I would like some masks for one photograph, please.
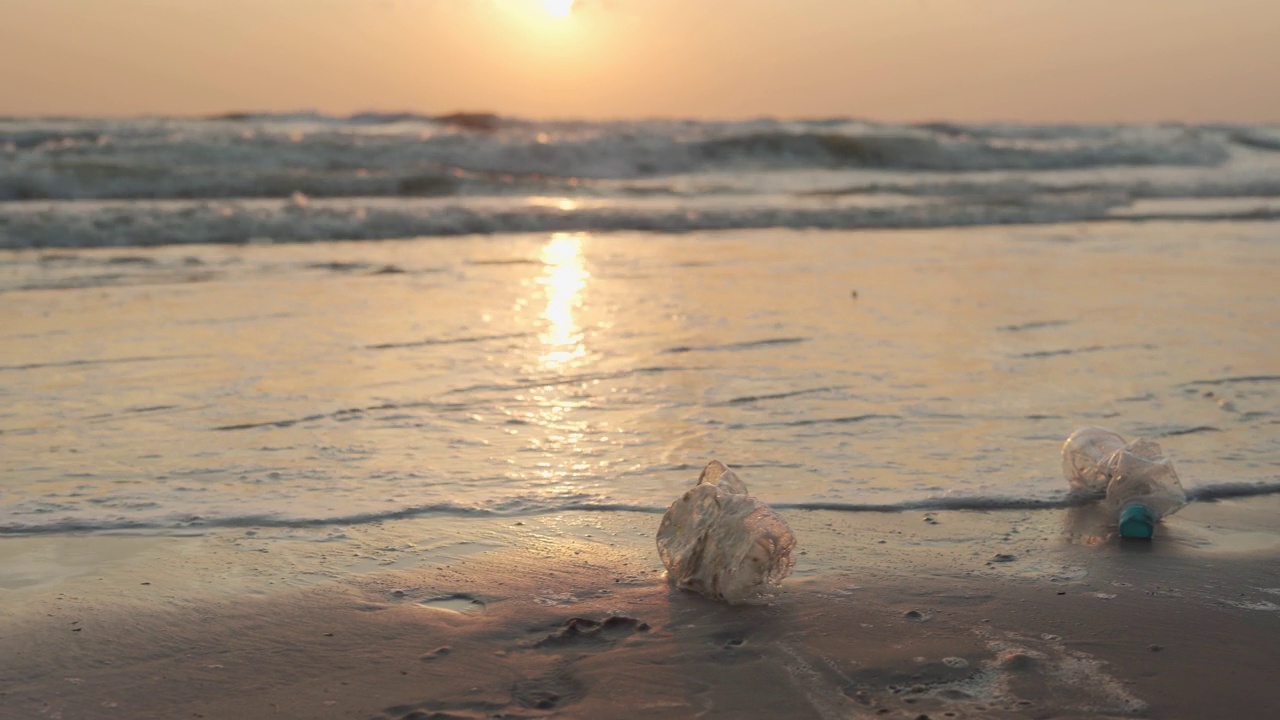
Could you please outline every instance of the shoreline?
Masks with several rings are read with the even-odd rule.
[[[353,530],[338,544],[245,531],[190,538],[113,536],[0,539],[0,554],[12,580],[16,558],[81,557],[85,572],[3,591],[0,638],[12,650],[0,664],[6,703],[18,717],[311,717],[326,718],[637,717],[636,712],[676,717],[1119,717],[1198,718],[1225,711],[1260,717],[1278,698],[1267,680],[1280,627],[1280,588],[1270,587],[1280,567],[1280,546],[1261,543],[1251,524],[1280,508],[1280,497],[1194,504],[1172,519],[1153,543],[1122,543],[1096,535],[1106,521],[1080,510],[865,514],[795,511],[785,513],[800,542],[797,571],[768,602],[732,607],[667,587],[651,541],[656,519],[648,514],[573,515],[473,525],[465,537],[434,528],[435,547],[405,541],[398,552],[387,540],[425,534],[420,520]],[[1211,688],[1198,681],[1213,667],[1234,669]]]
[[[498,717],[904,718],[1259,717],[1280,703],[1270,681],[1280,629],[1280,495],[1225,497],[1233,483],[1275,483],[1275,343],[1263,332],[1275,320],[1270,225],[1164,223],[892,233],[707,233],[685,236],[512,236],[450,244],[418,241],[6,255],[4,286],[25,304],[11,325],[4,527],[35,530],[0,540],[0,702],[5,718],[355,718],[463,720]],[[667,588],[654,544],[661,513],[712,456],[724,458],[789,522],[800,544],[795,573],[769,603],[730,607]],[[1031,507],[1064,492],[1057,449],[1074,427],[1097,421],[1127,436],[1162,438],[1197,500],[1158,528],[1155,542],[1118,542],[1097,506]],[[73,525],[160,525],[158,532],[63,533]],[[984,497],[1010,497],[1028,507],[957,509]],[[480,512],[417,514],[439,506]]]

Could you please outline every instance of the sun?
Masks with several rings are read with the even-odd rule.
[[[569,16],[572,11],[575,0],[543,0],[544,7],[549,14],[557,18],[564,18]]]

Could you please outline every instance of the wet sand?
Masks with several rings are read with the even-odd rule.
[[[540,717],[591,718],[861,718],[1266,717],[1280,699],[1273,679],[1280,622],[1280,552],[1274,537],[1247,529],[1280,509],[1280,498],[1194,504],[1164,526],[1159,543],[1119,543],[1093,509],[863,514],[793,511],[785,514],[801,541],[800,564],[780,595],[759,604],[728,607],[667,586],[650,539],[659,518],[649,513],[580,514],[493,522],[485,531],[509,537],[510,547],[490,550],[461,540],[393,561],[343,547],[331,556],[309,538],[262,540],[254,530],[191,538],[5,538],[0,617],[0,692],[6,718],[441,718]],[[387,549],[388,539],[435,532],[421,519],[367,529],[356,546]]]

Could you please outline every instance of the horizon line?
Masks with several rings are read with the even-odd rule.
[[[487,110],[458,109],[437,113],[414,110],[382,110],[368,109],[345,112],[326,111],[309,108],[285,110],[234,110],[197,113],[142,112],[98,113],[0,113],[0,120],[125,120],[183,120],[240,121],[301,116],[340,120],[353,120],[363,116],[392,118],[398,116],[408,119],[464,124],[471,120],[496,122],[553,123],[677,122],[728,123],[767,120],[808,123],[857,122],[919,126],[950,124],[1048,126],[1053,125],[1080,126],[1147,126],[1280,125],[1280,118],[1265,120],[1184,120],[1174,119],[1146,120],[1040,120],[988,118],[980,119],[965,119],[941,117],[906,119],[888,119],[854,115],[762,114],[746,114],[735,116],[704,115],[578,116],[530,116]]]

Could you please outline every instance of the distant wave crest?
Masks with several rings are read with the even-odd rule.
[[[433,116],[407,112],[373,112],[341,117],[305,112],[282,114],[234,113],[213,118],[59,119],[0,118],[0,248],[164,245],[185,243],[302,242],[530,232],[695,231],[760,228],[817,229],[917,228],[1012,224],[1160,220],[1254,221],[1280,219],[1280,126],[889,124],[841,118],[799,121],[766,118],[742,121],[532,121],[476,111]]]
[[[482,112],[429,116],[406,113],[367,113],[341,118],[309,113],[266,115],[236,113],[206,120],[0,120],[0,200],[257,198],[286,197],[295,192],[318,197],[408,197],[476,193],[487,194],[554,186],[566,180],[630,179],[740,170],[863,169],[944,172],[1041,171],[1137,166],[1213,167],[1228,160],[1232,146],[1274,151],[1280,139],[1260,130],[1210,133],[1160,127],[1112,128],[1084,134],[1067,128],[1031,133],[1015,128],[876,125],[851,121],[698,123],[669,121],[586,123],[521,121]]]
[[[1166,143],[1112,142],[1063,147],[1044,147],[998,144],[976,139],[949,139],[903,135],[855,136],[826,133],[765,132],[706,141],[693,144],[694,155],[709,162],[729,164],[754,162],[776,166],[803,166],[942,171],[1047,170],[1119,166],[1166,165],[1212,165],[1226,160],[1226,150],[1219,145],[1188,139]]]
[[[363,240],[501,233],[645,231],[679,232],[751,228],[844,229],[945,227],[978,225],[1049,223],[1102,218],[1112,203],[1105,198],[1044,198],[1015,205],[974,203],[958,204],[927,203],[892,208],[862,207],[745,207],[705,202],[658,204],[621,201],[562,208],[553,205],[531,204],[518,199],[499,202],[462,199],[439,202],[314,201],[303,197],[282,201],[102,203],[87,207],[76,204],[0,203],[0,248],[146,246],[198,243],[312,242],[332,240]]]

